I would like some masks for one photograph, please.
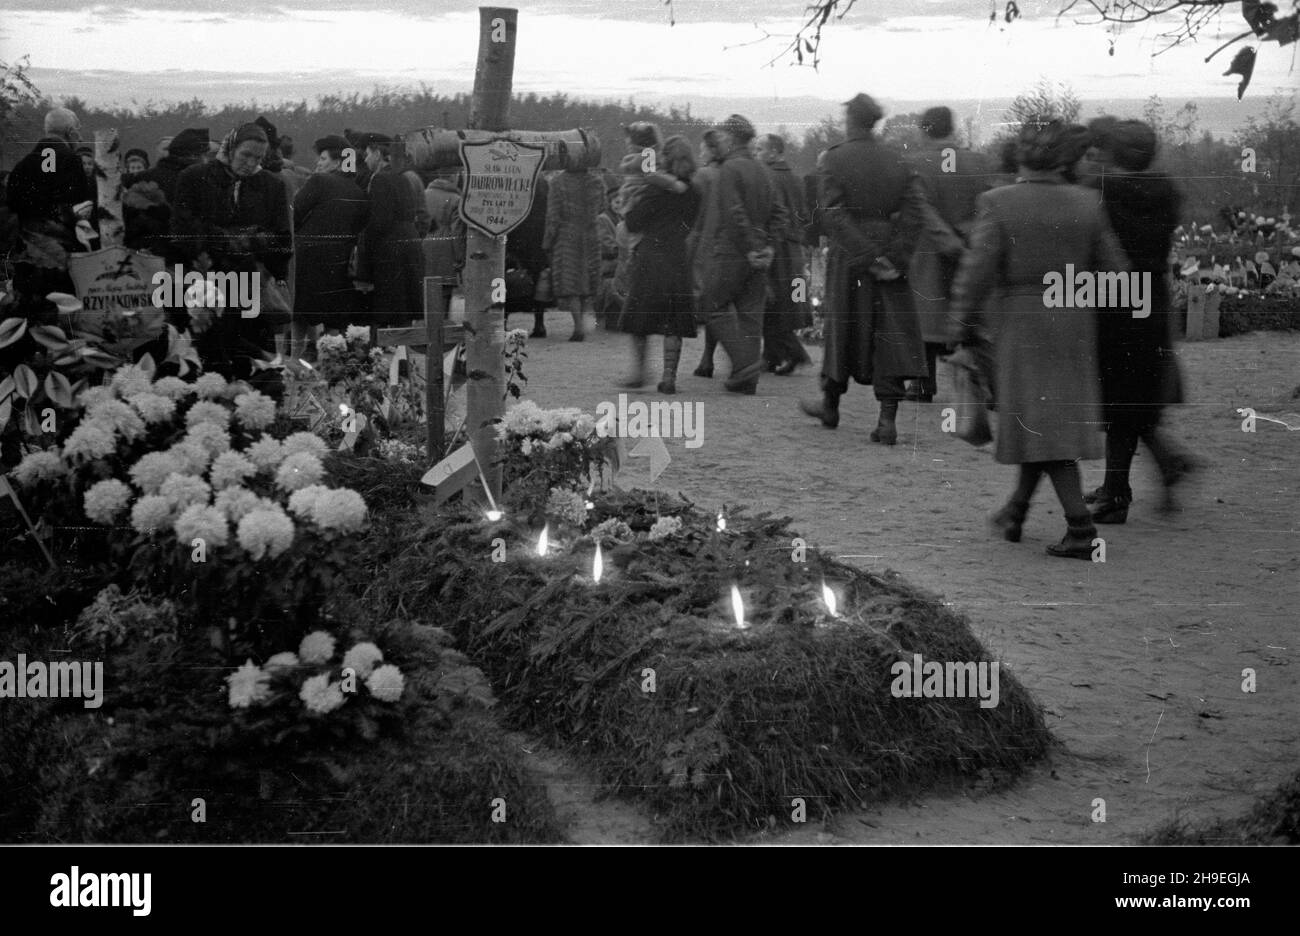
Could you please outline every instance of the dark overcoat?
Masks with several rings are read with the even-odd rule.
[[[56,237],[68,247],[76,244],[73,232],[77,220],[72,210],[75,205],[96,198],[94,189],[84,172],[80,160],[71,145],[62,139],[47,137],[39,140],[31,152],[20,160],[6,180],[8,206],[22,227],[30,229],[46,228],[44,232]],[[45,156],[46,149],[52,150],[53,171],[44,171],[50,165]]]
[[[712,196],[716,201],[716,228],[701,232],[701,243],[710,249],[702,271],[701,309],[706,313],[723,308],[746,291],[753,278],[766,278],[766,272],[751,267],[747,254],[776,244],[786,221],[784,211],[775,198],[767,171],[745,150],[741,149],[727,155],[719,165]]]
[[[905,274],[918,236],[924,197],[919,183],[898,154],[868,135],[851,137],[827,150],[819,161],[819,207],[822,229],[829,239],[825,295],[823,380],[842,387],[850,380],[870,385],[875,377],[915,378],[927,376],[924,346],[907,276],[888,282],[876,281],[866,269],[878,255],[886,257],[898,271]]]
[[[1097,315],[1094,309],[1047,308],[1045,279],[1049,273],[1064,276],[1070,263],[1076,272],[1126,271],[1125,256],[1109,226],[1099,194],[1064,182],[1058,175],[1030,174],[1023,182],[990,190],[980,196],[971,249],[962,259],[954,286],[951,312],[956,328],[969,328],[983,320],[994,345],[996,401],[998,413],[995,458],[1005,464],[1101,457],[1101,388],[1097,357]]]
[[[1174,231],[1179,222],[1180,196],[1173,182],[1164,173],[1103,174],[1099,183],[1109,222],[1134,271],[1151,274],[1150,316],[1135,319],[1128,308],[1100,312],[1098,326],[1103,400],[1109,416],[1111,410],[1158,412],[1164,405],[1182,402],[1182,387],[1172,340],[1173,326],[1167,261]]]
[[[543,246],[550,258],[554,297],[593,297],[599,292],[601,280],[601,247],[597,220],[605,202],[605,184],[595,171],[562,171],[553,178],[549,189]]]
[[[292,201],[295,233],[295,276],[294,309],[295,319],[305,324],[324,324],[332,328],[341,328],[352,322],[358,311],[358,295],[348,271],[349,259],[368,216],[368,200],[351,179],[336,171],[314,174],[306,180]]]
[[[945,343],[948,335],[948,309],[952,283],[961,255],[961,247],[974,223],[976,200],[981,193],[995,186],[997,166],[984,154],[956,147],[949,141],[937,140],[909,153],[908,162],[920,178],[929,204],[937,215],[938,229],[925,224],[908,271],[923,338],[926,342]],[[952,150],[946,159],[944,149]]]
[[[765,317],[765,332],[779,333],[790,332],[810,324],[809,302],[795,302],[793,283],[795,278],[803,275],[804,265],[803,246],[808,217],[803,184],[783,160],[776,160],[767,164],[774,195],[787,216],[780,237],[774,244],[775,254],[769,273],[772,300]],[[807,296],[807,283],[803,291]]]
[[[359,238],[357,280],[375,285],[369,296],[370,312],[367,323],[378,326],[404,326],[423,315],[423,291],[424,259],[415,222],[416,209],[415,196],[409,181],[388,165],[371,175],[368,185],[369,201],[368,221]]]
[[[686,244],[700,206],[700,195],[694,187],[680,194],[648,186],[646,191],[624,218],[628,231],[642,236],[633,249],[630,264],[628,293],[619,324],[620,331],[641,335],[658,334],[695,337],[697,333],[694,315],[694,291]]]

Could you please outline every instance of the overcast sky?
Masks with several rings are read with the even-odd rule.
[[[782,61],[767,67],[799,23],[806,0],[673,0],[674,26],[663,0],[556,0],[521,3],[515,91],[683,103],[709,97],[804,97],[841,101],[861,89],[890,100],[1007,98],[1027,88],[1040,76],[1069,82],[1081,98],[1143,98],[1158,92],[1167,102],[1235,94],[1236,77],[1222,77],[1235,49],[1228,49],[1207,66],[1202,60],[1221,40],[1245,29],[1235,2],[1227,7],[1218,26],[1203,33],[1198,44],[1153,57],[1163,25],[1134,26],[1116,36],[1115,55],[1108,55],[1109,30],[1056,18],[1064,0],[1020,0],[1021,20],[989,25],[990,0],[860,0],[843,21],[827,26],[820,73]],[[97,72],[72,90],[67,74],[50,91],[104,103],[200,97],[210,103],[247,100],[253,87],[266,102],[276,74],[283,75],[285,98],[426,82],[438,90],[469,90],[477,44],[477,3],[460,0],[276,0],[153,0],[113,7],[66,0],[2,0],[7,12],[0,27],[0,59],[29,55],[33,68]],[[1297,84],[1295,49],[1268,43],[1261,52],[1250,95],[1260,97]],[[195,72],[224,74],[218,82]]]

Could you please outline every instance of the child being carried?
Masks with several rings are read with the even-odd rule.
[[[661,149],[661,140],[658,128],[652,123],[638,121],[624,127],[628,142],[628,152],[620,161],[619,167],[624,179],[619,191],[622,213],[626,214],[649,193],[655,189],[683,195],[689,188],[689,184],[668,173],[650,167],[657,167]],[[634,247],[640,239],[640,234],[629,234],[629,247]]]

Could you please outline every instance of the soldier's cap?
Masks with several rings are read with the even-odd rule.
[[[754,125],[746,118],[737,114],[733,114],[717,125],[717,129],[729,133],[738,143],[748,143],[757,135]]]
[[[374,132],[362,132],[353,135],[353,144],[358,148],[364,148],[372,146],[388,145],[395,142],[394,138],[385,134]]]
[[[883,110],[869,94],[859,93],[845,103],[848,117],[855,123],[862,126],[871,127],[883,117]]]

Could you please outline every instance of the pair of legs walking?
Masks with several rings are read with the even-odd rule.
[[[881,403],[877,427],[869,435],[871,441],[887,445],[895,445],[897,440],[896,417],[899,403],[905,396],[904,379],[896,377],[880,377],[874,379],[872,384],[876,399]],[[837,428],[839,421],[839,400],[848,387],[848,383],[835,381],[822,375],[823,398],[819,403],[801,399],[800,406],[804,413],[820,419],[827,428]]]
[[[1093,547],[1092,542],[1097,532],[1083,497],[1081,476],[1077,461],[1057,460],[1019,464],[1016,487],[1008,503],[992,517],[992,521],[1002,532],[1005,539],[1012,542],[1020,542],[1023,523],[1038,485],[1044,475],[1050,479],[1067,520],[1067,532],[1061,543],[1047,546],[1047,551],[1052,555],[1071,558],[1090,559]]]
[[[1160,472],[1165,494],[1162,510],[1174,510],[1173,488],[1195,466],[1190,458],[1171,444],[1159,428],[1160,410],[1147,406],[1130,407],[1108,407],[1106,438],[1106,464],[1103,484],[1085,499],[1093,501],[1093,519],[1095,523],[1116,524],[1125,523],[1132,496],[1129,475],[1139,442],[1145,443],[1155,460]]]
[[[683,341],[682,336],[672,335],[665,335],[663,339],[664,357],[662,378],[657,386],[659,392],[667,394],[676,394],[675,379],[681,356]],[[634,374],[623,385],[630,389],[640,388],[646,381],[646,362],[648,347],[648,335],[633,335]]]

